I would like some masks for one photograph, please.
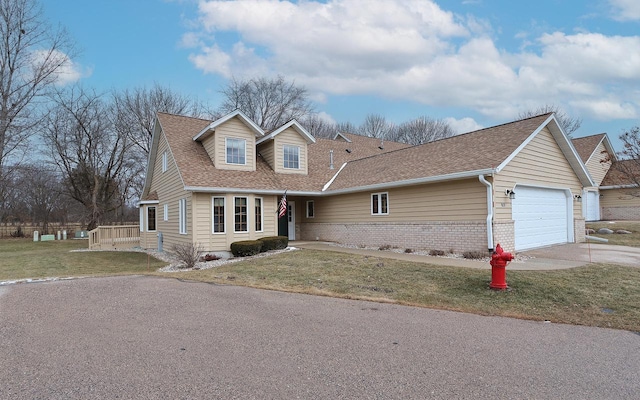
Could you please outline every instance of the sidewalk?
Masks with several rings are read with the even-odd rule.
[[[456,267],[484,269],[491,270],[489,262],[459,258],[452,258],[413,254],[414,253],[398,253],[391,251],[385,251],[369,249],[353,248],[342,247],[329,242],[301,241],[294,241],[289,243],[290,246],[306,249],[329,251],[367,256],[413,262]],[[573,260],[557,260],[553,259],[532,257],[527,259],[510,262],[507,267],[510,270],[552,270],[573,268],[585,265],[589,262]]]

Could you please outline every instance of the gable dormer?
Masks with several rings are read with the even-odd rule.
[[[292,120],[257,141],[258,151],[263,158],[272,168],[276,173],[291,174],[308,174],[308,145],[316,141],[314,137],[296,121]]]
[[[585,137],[572,139],[572,141],[579,152],[584,163],[596,186],[599,186],[610,168],[612,163],[616,158],[615,152],[609,139],[607,133],[605,133]]]
[[[264,131],[239,110],[237,110],[211,123],[196,135],[192,140],[201,142],[216,168],[220,169],[254,171],[256,170],[255,155],[256,141],[264,136]]]

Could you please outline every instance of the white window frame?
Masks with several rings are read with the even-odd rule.
[[[225,234],[227,225],[226,222],[226,213],[227,209],[226,204],[226,198],[222,196],[212,196],[211,205],[211,216],[212,226],[211,230],[212,234]],[[215,232],[215,200],[217,199],[222,199],[223,201],[223,217],[222,215],[223,221],[223,231],[219,232]]]
[[[157,230],[157,216],[158,208],[155,206],[147,206],[146,215],[146,224],[147,232],[156,232]],[[152,208],[154,209],[154,211],[155,229],[150,229],[149,226],[150,219],[149,217],[149,213]]]
[[[286,169],[291,169],[296,170],[300,169],[300,146],[290,145],[285,144],[284,146],[283,144],[283,168]],[[297,162],[297,167],[288,167],[287,164],[287,157],[286,159],[287,148],[288,148],[290,152],[294,149],[297,157],[296,164]]]
[[[163,211],[163,221],[168,221],[168,204],[164,204]]]
[[[187,234],[187,199],[185,198],[181,198],[183,199],[179,199],[179,234]]]
[[[225,139],[225,161],[227,164],[236,165],[246,165],[247,158],[246,143],[246,139],[229,137]],[[231,163],[228,159],[228,150],[229,146],[228,144],[229,140],[238,141],[242,142],[243,144],[243,158],[244,158],[242,163],[232,162]]]
[[[233,204],[233,217],[234,215],[233,223],[234,233],[248,233],[250,224],[249,223],[251,214],[249,213],[250,208],[249,204],[248,197],[244,196],[239,196],[232,198],[234,199]],[[247,230],[243,231],[236,230],[236,199],[245,199],[246,201],[246,229]]]
[[[315,216],[315,207],[314,200],[308,200],[306,203],[306,218],[314,218]],[[312,213],[309,213],[309,207],[311,204],[312,208]]]
[[[388,192],[379,192],[377,193],[372,193],[371,196],[371,200],[370,204],[371,210],[371,215],[389,215],[389,208],[390,210],[389,201],[389,196]],[[386,212],[382,212],[382,195],[386,196]],[[378,213],[374,213],[374,201],[378,201],[377,202]],[[377,200],[374,200],[374,196],[377,196]]]
[[[264,230],[264,201],[262,197],[255,197],[254,200],[254,216],[253,220],[255,225],[257,218],[256,220],[257,215],[256,215],[255,210],[257,207],[255,202],[260,201],[260,228],[258,231],[257,223],[255,227],[254,225],[255,232],[263,232]]]
[[[139,226],[140,232],[144,232],[144,220],[145,220],[144,216],[145,210],[145,206],[143,205],[141,205],[139,211],[140,209],[139,222]]]
[[[163,173],[167,171],[168,167],[168,160],[167,153],[165,150],[162,155],[162,171]]]

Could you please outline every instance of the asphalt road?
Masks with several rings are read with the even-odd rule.
[[[112,277],[0,287],[0,399],[461,399],[567,399],[640,399],[640,335],[631,332],[489,317],[393,305],[291,294],[148,277]]]

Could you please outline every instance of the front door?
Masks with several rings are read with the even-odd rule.
[[[295,240],[295,202],[290,200],[287,204],[288,212],[288,237],[291,241]]]

